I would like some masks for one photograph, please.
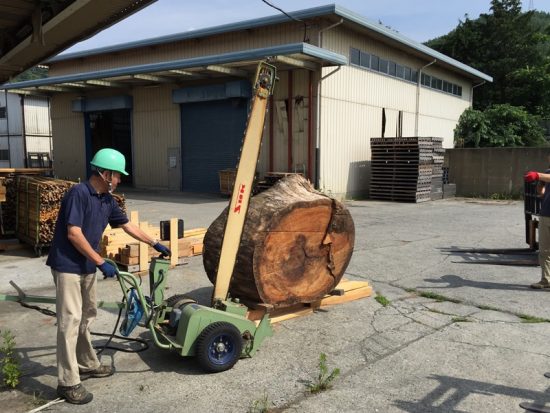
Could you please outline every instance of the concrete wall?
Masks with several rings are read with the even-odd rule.
[[[544,171],[550,167],[550,148],[480,148],[458,149],[446,149],[445,162],[449,167],[449,181],[456,184],[458,196],[484,196],[489,197],[494,194],[518,195],[523,193],[523,176],[525,172],[531,170]]]

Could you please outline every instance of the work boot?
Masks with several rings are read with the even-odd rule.
[[[531,288],[536,289],[549,289],[550,287],[550,283],[541,281],[530,285]]]
[[[87,391],[82,384],[80,384],[73,386],[57,386],[57,395],[62,398],[66,400],[66,402],[73,404],[85,404],[91,402],[93,398],[93,394]]]
[[[93,370],[85,371],[79,370],[79,372],[81,380],[84,380],[90,378],[101,378],[108,377],[114,374],[114,369],[112,366],[106,365],[100,365],[97,369]]]

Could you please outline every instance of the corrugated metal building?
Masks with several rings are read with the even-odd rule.
[[[338,197],[367,196],[371,137],[388,136],[443,136],[445,147],[452,147],[454,128],[462,111],[471,105],[473,89],[491,77],[334,4],[291,13],[299,22],[280,15],[60,56],[48,61],[50,78],[4,86],[19,91],[37,89],[52,94],[51,112],[54,137],[54,166],[56,175],[73,179],[86,177],[88,163],[95,151],[102,146],[114,146],[126,154],[132,174],[130,183],[139,188],[159,188],[203,192],[218,192],[218,171],[236,165],[245,124],[250,94],[250,84],[258,60],[269,59],[278,67],[280,80],[270,103],[259,167],[260,175],[268,171],[295,171],[305,173],[320,189]]]
[[[48,97],[35,95],[10,93],[0,90],[0,168],[47,167],[51,167],[52,145],[52,137]]]

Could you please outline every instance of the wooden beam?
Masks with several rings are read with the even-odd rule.
[[[209,71],[225,74],[237,77],[248,77],[248,72],[244,70],[235,68],[217,65],[210,65],[205,68],[205,69]]]

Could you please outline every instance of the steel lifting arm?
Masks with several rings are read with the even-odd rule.
[[[254,85],[254,91],[251,106],[237,170],[234,187],[229,207],[228,216],[223,239],[212,302],[214,306],[227,299],[229,286],[234,268],[248,208],[254,177],[259,156],[267,106],[268,98],[272,92],[276,77],[276,67],[263,62],[258,65]]]

